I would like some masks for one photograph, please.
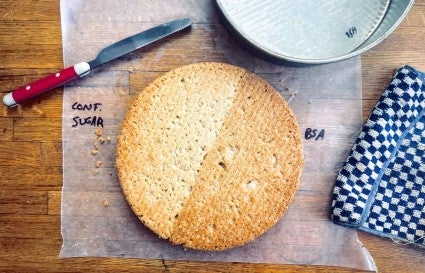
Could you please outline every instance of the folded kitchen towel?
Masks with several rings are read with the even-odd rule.
[[[337,177],[333,192],[332,209],[332,218],[335,223],[391,238],[396,241],[403,241],[425,247],[425,100],[425,73],[416,70],[408,65],[398,70],[374,108],[357,139],[347,159]]]

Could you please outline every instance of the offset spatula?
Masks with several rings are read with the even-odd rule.
[[[3,103],[7,106],[15,106],[24,101],[30,98],[45,92],[53,88],[64,84],[74,79],[83,77],[88,74],[88,72],[104,64],[149,44],[188,27],[191,25],[191,19],[187,18],[176,20],[157,26],[121,40],[101,50],[94,60],[86,62],[81,62],[26,85],[22,86],[15,90],[7,94],[3,98]]]

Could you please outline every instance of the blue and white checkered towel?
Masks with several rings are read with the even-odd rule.
[[[332,208],[332,218],[335,223],[391,238],[396,241],[403,241],[425,247],[425,77],[425,73],[416,70],[408,65],[398,70],[370,115],[353,147],[351,152],[337,177],[333,193]]]

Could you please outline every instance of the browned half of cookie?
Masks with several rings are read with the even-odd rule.
[[[117,145],[117,167],[121,186],[129,204],[142,222],[160,236],[185,247],[204,250],[221,250],[245,244],[262,234],[279,221],[291,202],[298,187],[304,162],[300,132],[295,116],[288,105],[277,91],[263,79],[241,68],[221,63],[198,63],[176,69],[157,79],[141,92],[130,108],[123,122]]]

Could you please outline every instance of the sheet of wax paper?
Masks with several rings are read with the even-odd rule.
[[[361,127],[361,84],[360,59],[356,58],[333,64],[300,68],[280,66],[266,62],[250,54],[241,47],[223,26],[218,17],[212,1],[173,0],[169,1],[103,0],[61,0],[61,8],[64,60],[66,66],[92,59],[102,47],[122,38],[167,21],[183,17],[190,17],[193,21],[192,28],[123,57],[92,72],[81,80],[70,83],[65,88],[63,100],[63,160],[62,227],[63,245],[59,257],[80,257],[89,256],[112,257],[136,257],[148,259],[164,259],[321,265],[338,266],[375,270],[374,262],[360,242],[355,231],[333,224],[329,217],[331,193],[337,171],[342,165]],[[300,124],[303,137],[305,161],[300,188],[293,202],[281,221],[260,237],[244,246],[222,252],[204,252],[185,249],[180,246],[175,246],[153,234],[134,215],[121,192],[115,167],[115,147],[120,125],[131,100],[150,82],[157,77],[176,67],[202,61],[220,61],[240,66],[253,72],[270,82],[290,104]],[[101,127],[104,144],[94,131]]]

